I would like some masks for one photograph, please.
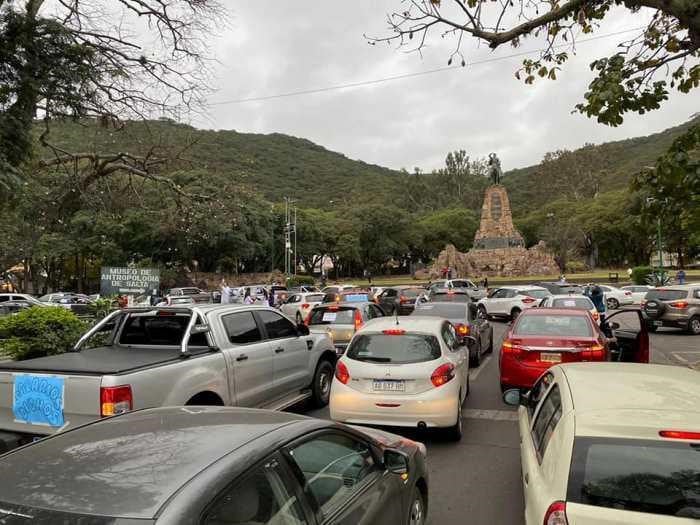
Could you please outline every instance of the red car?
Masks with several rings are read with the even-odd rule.
[[[502,392],[511,388],[530,389],[542,373],[555,364],[571,362],[598,361],[649,362],[649,338],[640,311],[622,311],[607,317],[613,336],[608,339],[588,311],[570,309],[538,308],[525,310],[513,323],[502,343],[500,354],[500,380]],[[620,314],[619,322],[609,321]]]

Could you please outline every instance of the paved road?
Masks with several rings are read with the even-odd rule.
[[[502,404],[498,378],[498,350],[507,327],[506,323],[494,322],[495,350],[493,356],[486,359],[479,368],[471,371],[471,392],[465,404],[465,434],[459,443],[447,442],[435,433],[390,429],[395,432],[425,443],[428,449],[430,476],[430,498],[429,525],[454,525],[485,525],[500,524],[519,525],[523,523],[523,499],[520,475],[519,442],[515,410]],[[651,336],[652,360],[657,363],[685,365],[692,363],[700,364],[700,337],[693,337],[674,330],[664,329]],[[328,408],[305,412],[315,417],[328,418]]]

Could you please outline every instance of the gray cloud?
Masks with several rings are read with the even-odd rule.
[[[532,86],[525,86],[512,76],[523,58],[511,58],[423,76],[356,88],[285,98],[212,107],[209,116],[192,122],[199,127],[266,133],[279,132],[306,138],[350,157],[395,168],[431,170],[441,166],[448,151],[463,148],[475,157],[498,151],[506,169],[538,163],[546,151],[649,134],[683,122],[697,109],[697,93],[684,96],[674,93],[661,110],[644,116],[629,115],[621,128],[608,128],[571,111],[580,100],[592,75],[587,65],[595,58],[612,53],[620,37],[582,43],[556,82],[541,81]],[[444,67],[453,44],[436,36],[420,57],[385,45],[369,46],[362,34],[385,34],[385,13],[400,6],[399,0],[278,2],[273,0],[231,1],[228,28],[212,43],[211,52],[219,62],[216,71],[218,92],[210,98],[210,102],[250,98],[368,80]],[[603,34],[640,26],[640,17],[619,9],[596,34]],[[493,52],[470,41],[465,54],[469,62],[510,55],[515,51],[508,47]],[[516,51],[536,49],[539,42],[533,38]]]

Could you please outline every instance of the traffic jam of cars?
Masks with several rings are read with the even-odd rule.
[[[502,407],[517,419],[525,523],[529,525],[700,524],[700,373],[685,367],[652,364],[650,334],[665,326],[700,336],[700,284],[670,285],[658,288],[545,282],[484,288],[467,279],[449,279],[422,285],[365,287],[343,284],[289,288],[279,285],[223,286],[217,295],[192,287],[171,289],[165,297],[116,308],[86,331],[70,353],[0,363],[0,524],[59,523],[122,524],[430,524],[429,509],[445,502],[431,486],[427,441],[459,442],[465,434],[465,408],[474,376],[488,359],[497,360]],[[0,315],[13,315],[18,308],[86,306],[94,299],[76,294],[52,294],[39,298],[5,292],[0,295]],[[289,410],[301,406],[325,410],[329,417],[308,417]],[[501,339],[493,334],[500,324],[505,331]]]

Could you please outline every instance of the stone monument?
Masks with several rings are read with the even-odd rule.
[[[455,269],[458,275],[471,277],[498,276],[558,275],[560,271],[553,257],[547,250],[543,240],[530,249],[526,249],[523,236],[515,227],[512,220],[512,213],[506,188],[501,184],[502,174],[500,162],[496,154],[492,153],[489,157],[489,173],[492,183],[486,190],[482,207],[480,226],[475,235],[472,249],[466,254],[458,252],[454,246],[449,245],[441,252],[431,270],[430,274],[433,279],[439,277],[441,269],[447,267]]]

